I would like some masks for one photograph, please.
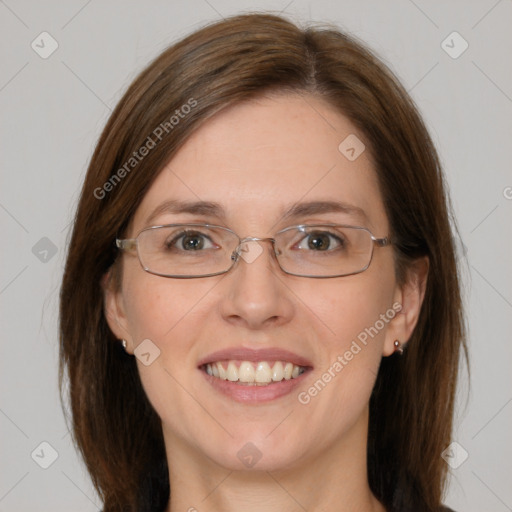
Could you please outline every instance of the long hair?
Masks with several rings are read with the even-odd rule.
[[[334,109],[347,117],[362,134],[376,172],[391,229],[398,282],[403,282],[413,261],[426,255],[430,261],[426,292],[419,319],[403,357],[384,357],[371,398],[368,443],[368,480],[373,493],[390,510],[436,511],[441,502],[448,471],[440,454],[450,441],[455,391],[461,348],[466,352],[459,277],[455,253],[451,209],[438,156],[417,108],[392,71],[359,41],[331,26],[301,28],[280,16],[246,13],[204,27],[164,51],[132,83],[113,112],[99,140],[88,169],[76,213],[60,295],[60,387],[71,405],[73,438],[84,459],[96,490],[104,503],[104,512],[163,510],[169,498],[168,470],[160,420],[143,391],[134,358],[125,354],[106,323],[101,279],[110,268],[118,268],[118,253],[113,240],[124,231],[154,179],[192,133],[216,113],[229,106],[275,91],[314,95],[327,101]]]

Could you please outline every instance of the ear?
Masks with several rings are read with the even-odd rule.
[[[429,266],[429,258],[426,256],[416,260],[406,272],[406,279],[402,286],[398,285],[394,296],[394,304],[401,304],[401,309],[388,324],[388,328],[386,332],[383,355],[388,356],[395,352],[394,341],[398,340],[402,346],[408,342],[417,323],[420,313],[426,289]]]
[[[115,286],[112,267],[102,278],[101,283],[104,295],[104,312],[108,325],[113,333],[118,339],[127,341],[126,351],[131,353],[132,349],[132,340],[128,328],[128,322],[125,312],[125,308],[123,296],[121,289]]]

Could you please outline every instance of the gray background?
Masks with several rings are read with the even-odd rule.
[[[0,217],[2,240],[2,262],[0,268],[1,345],[0,370],[0,511],[96,511],[100,502],[72,445],[59,401],[57,386],[57,302],[69,227],[84,174],[96,141],[114,105],[138,71],[167,45],[209,21],[244,10],[282,10],[294,20],[330,21],[363,39],[393,68],[419,106],[437,146],[446,171],[462,236],[461,252],[467,253],[465,280],[472,370],[471,379],[463,371],[459,396],[454,438],[460,445],[452,452],[453,474],[446,502],[460,512],[501,512],[512,510],[511,461],[512,388],[509,369],[512,358],[510,336],[512,305],[511,241],[512,177],[510,166],[512,154],[512,77],[510,61],[512,46],[512,1],[506,0],[431,2],[425,0],[365,1],[290,0],[252,2],[231,0],[151,1],[58,1],[0,0],[0,52],[1,166]],[[60,46],[45,60],[30,47],[34,39],[40,52],[51,50],[50,40],[38,34],[48,31]],[[455,59],[464,41],[449,36],[456,30],[470,46]],[[465,450],[470,456],[460,465]]]

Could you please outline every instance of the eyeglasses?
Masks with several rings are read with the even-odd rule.
[[[141,266],[145,271],[159,276],[173,278],[193,278],[214,276],[228,272],[241,257],[250,264],[262,253],[262,246],[251,242],[271,241],[279,267],[287,274],[304,277],[319,278],[340,277],[360,273],[368,268],[372,259],[374,246],[381,247],[387,246],[391,243],[388,238],[377,238],[367,229],[362,227],[333,224],[300,225],[288,227],[280,231],[272,238],[247,237],[242,239],[234,232],[228,228],[216,225],[191,223],[162,225],[145,228],[134,239],[116,239],[116,246],[122,251],[132,251],[135,247]]]

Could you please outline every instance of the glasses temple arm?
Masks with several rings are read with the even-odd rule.
[[[372,237],[373,242],[378,246],[380,247],[384,247],[392,244],[392,243],[389,237],[379,238]]]
[[[120,250],[127,251],[136,247],[137,243],[137,239],[116,239],[116,247],[120,249]]]

